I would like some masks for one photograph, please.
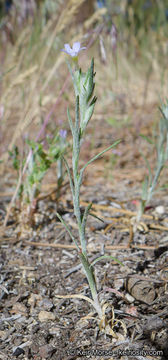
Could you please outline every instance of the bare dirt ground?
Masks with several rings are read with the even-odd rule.
[[[136,110],[132,111],[131,122],[125,126],[114,128],[102,119],[93,119],[88,132],[81,154],[82,161],[86,161],[118,138],[124,139],[118,147],[88,168],[81,191],[82,206],[89,202],[93,202],[93,211],[103,222],[89,216],[87,232],[89,259],[93,259],[101,254],[112,255],[123,263],[123,267],[115,261],[102,260],[95,265],[95,274],[101,300],[109,304],[107,314],[109,319],[114,318],[111,322],[115,337],[104,333],[98,328],[97,315],[93,313],[91,319],[86,318],[93,310],[87,302],[77,299],[58,298],[57,295],[83,294],[90,297],[88,284],[80,266],[76,251],[69,236],[56,217],[56,210],[60,212],[71,228],[73,233],[77,238],[77,231],[69,186],[65,185],[62,189],[60,199],[56,201],[56,185],[54,181],[54,172],[49,175],[48,184],[44,184],[44,191],[39,200],[31,229],[27,224],[23,214],[19,214],[17,207],[12,210],[5,230],[1,225],[0,247],[0,265],[1,269],[0,288],[0,360],[20,359],[45,360],[97,359],[146,360],[146,359],[163,360],[168,358],[168,291],[167,287],[168,275],[167,257],[168,253],[168,196],[165,190],[155,195],[140,224],[134,233],[133,228],[141,186],[145,173],[145,165],[139,152],[140,148],[144,150],[150,161],[154,164],[154,156],[139,137],[139,132],[151,135],[152,113],[147,109],[142,115]],[[0,198],[0,217],[2,226],[7,207],[11,199],[11,189],[14,185],[14,175],[10,167],[3,173]],[[166,170],[161,181],[161,185],[166,183]],[[95,126],[94,147],[92,143],[92,137]]]

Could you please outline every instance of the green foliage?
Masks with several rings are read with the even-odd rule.
[[[48,137],[46,139],[46,150],[43,143],[39,143],[35,141],[27,139],[26,143],[28,146],[27,152],[29,152],[29,158],[26,172],[24,181],[22,181],[19,192],[20,197],[23,193],[23,200],[31,204],[34,198],[36,198],[40,191],[41,183],[48,170],[49,170],[52,164],[55,163],[61,162],[60,166],[62,167],[62,157],[66,150],[68,144],[67,144],[66,140],[61,137],[57,132],[52,138]],[[18,177],[19,179],[19,171],[22,171],[26,160],[26,156],[25,155],[23,162],[17,146],[10,152],[10,156],[12,159],[14,168],[17,172]],[[61,186],[62,182],[63,173],[61,170],[61,180],[60,178],[60,173],[58,177],[59,184],[57,185]]]
[[[165,166],[168,159],[168,100],[166,103],[161,105],[160,110],[162,116],[160,119],[158,133],[156,138],[156,142],[154,144],[156,152],[156,164],[155,169],[153,174],[148,160],[143,156],[145,160],[148,171],[148,174],[143,182],[142,187],[142,193],[140,209],[138,216],[138,220],[139,219],[143,213],[146,206],[151,200],[155,192],[155,190],[158,184],[161,173]],[[149,144],[153,145],[153,141],[148,138],[144,137],[148,142]]]
[[[14,169],[18,171],[17,172],[19,171],[20,167],[19,151],[18,147],[16,146],[14,146],[13,151],[9,151],[9,154],[13,162],[12,161],[13,167]]]
[[[150,138],[142,134],[139,135],[144,139],[150,144],[154,144],[154,141]]]
[[[90,68],[88,69],[87,73],[84,73],[80,70],[82,69],[76,70],[73,74],[71,70],[74,87],[76,98],[78,95],[79,99],[79,103],[80,123],[80,128],[81,136],[82,136],[90,119],[92,116],[94,109],[94,108],[96,101],[96,97],[93,97],[93,93],[95,85],[94,80],[95,73],[94,72],[94,60],[92,59]]]
[[[92,204],[89,204],[83,212],[80,205],[80,188],[82,184],[83,174],[87,166],[104,154],[107,151],[118,144],[121,141],[119,140],[92,158],[80,169],[79,166],[79,160],[81,144],[81,140],[84,135],[85,130],[93,114],[96,98],[93,94],[95,85],[94,80],[95,73],[94,72],[94,62],[92,58],[91,65],[86,73],[83,73],[78,67],[74,72],[69,63],[68,66],[72,79],[75,92],[76,101],[75,104],[75,121],[72,120],[69,110],[67,112],[68,118],[73,140],[72,163],[72,175],[69,166],[66,160],[64,160],[69,177],[73,200],[74,213],[77,221],[79,238],[81,250],[80,250],[78,243],[72,234],[68,226],[58,213],[57,215],[70,235],[75,244],[90,287],[94,306],[100,317],[102,317],[102,310],[99,303],[95,279],[93,271],[93,266],[89,263],[87,251],[87,242],[85,234],[87,219],[91,211]],[[94,260],[94,264],[100,260],[106,258],[106,256]],[[75,57],[75,67],[77,64],[77,57]]]
[[[166,22],[165,12],[166,6],[166,2],[162,1],[132,0],[134,1],[127,1],[126,12],[126,23],[133,31],[135,35],[139,34],[142,28],[143,28],[146,33],[151,27],[155,30],[156,30]]]
[[[117,20],[121,26],[121,28],[124,32],[127,28],[130,30],[131,34],[137,37],[137,39],[142,40],[145,34],[147,34],[149,30],[159,31],[161,27],[166,29],[167,25],[166,11],[168,7],[167,0],[158,1],[152,0],[129,0],[125,1],[121,0],[107,0],[107,7],[109,16],[113,16],[113,13],[118,14],[118,18]]]

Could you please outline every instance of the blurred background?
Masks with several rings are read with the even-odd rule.
[[[88,139],[91,149],[101,141],[102,145],[109,144],[109,139],[103,140],[104,132],[111,130],[108,137],[126,137],[126,133],[122,134],[123,129],[129,133],[133,132],[135,138],[143,129],[145,134],[151,131],[151,125],[156,119],[156,114],[159,101],[168,95],[168,84],[167,80],[168,72],[168,5],[167,0],[35,0],[0,0],[0,28],[1,32],[0,43],[0,157],[5,165],[9,158],[9,153],[16,144],[24,148],[24,137],[40,140],[47,133],[51,133],[57,128],[68,128],[66,113],[67,106],[74,107],[74,97],[71,83],[65,61],[68,56],[60,51],[64,46],[64,42],[72,45],[74,41],[80,41],[88,50],[80,53],[80,65],[85,71],[93,56],[95,60],[96,78],[96,85],[95,92],[98,97],[95,113],[91,124],[92,132],[92,140]],[[93,131],[96,123],[97,132]]]

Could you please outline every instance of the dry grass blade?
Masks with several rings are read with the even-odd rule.
[[[43,57],[43,60],[40,67],[39,73],[41,73],[43,70],[44,66],[49,54],[56,36],[56,34],[60,33],[61,32],[71,23],[72,23],[73,18],[75,15],[77,11],[84,1],[85,0],[69,0],[67,4],[63,10],[59,18],[56,26],[52,34],[51,36],[50,34],[50,39],[45,53]]]
[[[115,318],[114,307],[112,306],[108,303],[104,303],[102,307],[102,318],[99,325],[100,330],[104,332],[104,333],[109,335],[117,339],[118,339],[118,335],[119,336],[113,329],[116,325],[120,324],[120,325],[122,328],[124,333],[124,337],[126,337],[127,333],[126,325],[125,325],[123,321],[116,319]],[[112,316],[110,320],[107,320],[106,311],[106,310],[109,306],[111,309]]]
[[[116,325],[120,324],[120,325],[122,328],[124,333],[124,337],[126,337],[127,331],[126,327],[123,321],[116,319],[115,318],[114,310],[113,306],[111,307],[108,303],[104,303],[102,307],[102,315],[101,319],[97,319],[99,322],[99,327],[101,331],[117,339],[118,339],[118,335],[113,329]],[[94,307],[94,301],[89,298],[83,295],[77,294],[74,294],[70,295],[54,295],[58,298],[65,299],[79,299],[84,300],[88,302]],[[109,307],[109,305],[112,311],[112,316],[110,320],[107,320],[106,311],[106,309]],[[85,317],[81,319],[83,320],[92,319],[96,319],[92,316],[93,314],[92,312],[91,315],[89,314]]]
[[[94,304],[93,300],[92,300],[86,296],[78,294],[74,294],[70,295],[54,295],[59,298],[69,299],[73,298],[76,299],[80,299],[84,300],[88,302],[92,305],[94,306]]]
[[[107,13],[107,9],[105,7],[101,9],[98,9],[89,19],[85,21],[84,25],[84,29],[87,30],[96,22],[98,21],[99,22],[103,20],[103,15],[104,17]]]
[[[54,244],[50,243],[36,242],[24,240],[23,243],[23,244],[31,246],[44,247],[58,248],[62,248],[76,250],[76,246],[74,245],[55,243]],[[129,245],[106,245],[105,248],[105,250],[109,251],[114,250],[126,250],[130,249]],[[154,246],[142,245],[132,245],[131,243],[131,248],[147,250],[153,250],[158,249],[159,246],[158,245]],[[93,245],[93,247],[89,246],[89,252],[98,252],[101,250],[101,246],[97,246]],[[6,240],[8,240],[7,238]],[[22,240],[21,238],[20,240]],[[4,240],[5,242],[5,239]]]
[[[53,65],[45,71],[48,57],[57,36],[71,23],[73,18],[79,9],[79,7],[83,4],[84,0],[68,0],[62,8],[60,15],[59,14],[62,2],[58,3],[58,12],[56,13],[56,17],[52,18],[51,25],[56,24],[52,33],[50,27],[46,26],[40,34],[38,47],[33,44],[30,53],[29,48],[34,29],[27,26],[25,30],[22,32],[14,46],[12,54],[10,57],[10,64],[6,63],[4,67],[13,69],[4,79],[3,89],[5,89],[2,96],[1,101],[6,104],[6,109],[3,121],[5,125],[14,112],[17,117],[17,112],[19,113],[16,125],[7,151],[11,151],[17,140],[24,133],[25,129],[29,127],[32,122],[39,123],[42,117],[42,108],[39,103],[41,103],[46,105],[53,102],[54,94],[50,93],[45,99],[43,94],[63,60],[64,57],[60,50],[57,54],[57,58]],[[25,95],[24,103],[21,102],[22,100],[21,92],[24,87]],[[5,161],[8,159],[9,155],[6,153],[1,157]],[[28,57],[29,68],[25,68],[27,61]],[[34,61],[35,65],[31,65]],[[42,76],[43,78],[43,86],[42,83]]]

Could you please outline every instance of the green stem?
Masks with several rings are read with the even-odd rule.
[[[93,82],[93,63],[92,66],[92,73],[88,73],[91,82],[90,86],[92,89],[88,88],[89,94],[90,97],[86,100],[84,95],[84,100],[80,102],[79,95],[76,96],[75,119],[73,123],[68,109],[68,118],[73,139],[72,162],[72,173],[73,173],[72,177],[67,162],[66,165],[69,176],[73,198],[73,202],[74,212],[76,219],[78,227],[78,232],[81,246],[82,250],[78,253],[85,273],[88,281],[92,296],[95,308],[100,318],[102,317],[102,311],[101,307],[99,303],[97,289],[92,266],[88,263],[87,253],[85,233],[86,222],[87,218],[91,205],[88,206],[85,210],[83,217],[81,212],[80,205],[80,189],[82,181],[82,177],[85,167],[98,157],[95,157],[88,163],[79,172],[79,162],[81,139],[81,125],[82,120],[81,109],[83,105],[83,111],[86,112],[89,106],[89,99],[93,92],[94,87]],[[82,83],[83,82],[79,83],[79,89],[76,90],[79,80],[82,81],[81,73],[80,70],[78,74],[78,79],[75,80],[75,77],[70,68],[70,70],[72,77],[76,94],[80,94],[80,84],[84,92],[84,89]],[[67,228],[72,238],[73,236],[70,232],[68,226]],[[99,156],[105,152],[101,152],[98,156]],[[87,83],[88,83],[88,78],[85,79]],[[92,115],[90,112],[90,117]],[[63,218],[61,221],[63,222]]]
[[[72,134],[73,138],[73,147],[72,166],[73,170],[74,188],[73,200],[74,208],[74,212],[77,220],[79,235],[80,240],[83,254],[87,255],[86,254],[86,243],[84,235],[82,230],[82,219],[80,207],[80,189],[79,174],[78,170],[79,166],[80,145],[80,130],[79,121],[80,123],[79,114],[79,96],[77,96],[76,99],[75,123],[75,127]]]
[[[95,279],[94,276],[93,269],[90,265],[87,259],[83,253],[79,253],[80,259],[82,264],[88,281],[90,288],[92,296],[94,302],[94,306],[100,318],[102,317],[102,311],[101,307],[99,303],[98,296],[97,292]]]
[[[163,164],[159,165],[156,171],[151,187],[149,189],[147,201],[146,203],[147,203],[151,200],[154,190],[156,186],[161,172],[163,168]]]

